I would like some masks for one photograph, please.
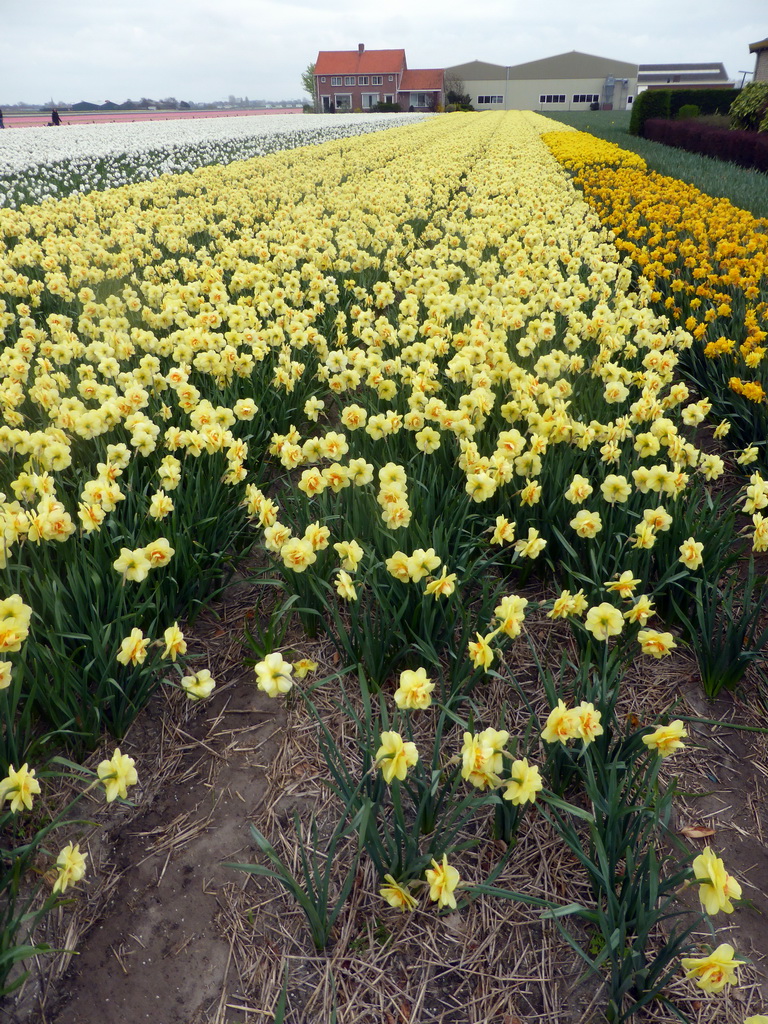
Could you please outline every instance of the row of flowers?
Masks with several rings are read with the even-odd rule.
[[[617,250],[627,254],[652,287],[652,301],[661,312],[691,333],[698,343],[691,371],[725,416],[736,410],[738,419],[744,419],[744,437],[762,445],[765,438],[765,400],[768,383],[765,340],[768,335],[768,222],[734,206],[727,200],[705,194],[690,184],[647,170],[641,157],[581,132],[555,130],[545,136],[552,153],[574,175],[574,182],[605,225],[615,231]]]
[[[3,132],[0,138],[0,207],[15,208],[73,194],[102,190],[154,179],[160,175],[183,173],[204,166],[225,164],[271,153],[391,128],[422,120],[426,114],[390,114],[342,115],[329,119],[320,115],[284,115],[129,122],[71,125],[64,132],[32,127],[18,132]]]

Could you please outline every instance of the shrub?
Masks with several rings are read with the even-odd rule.
[[[698,117],[700,113],[700,108],[695,104],[683,104],[678,111],[676,117],[681,120],[683,120]]]
[[[669,146],[750,168],[765,169],[768,155],[768,146],[763,146],[764,137],[756,132],[727,129],[706,124],[700,120],[676,121],[669,119],[649,119],[644,124],[644,138]]]
[[[757,170],[768,172],[768,132],[763,131],[755,137],[754,144],[755,148],[753,158],[753,167]]]
[[[731,128],[755,131],[768,131],[768,82],[752,82],[742,89],[738,97],[730,107],[730,116]]]
[[[666,118],[670,117],[670,92],[666,90],[647,90],[636,97],[633,104],[629,130],[630,134],[643,136],[645,122],[649,119]]]
[[[454,110],[465,111],[474,111],[470,95],[466,93],[462,93],[453,90],[449,90],[446,97],[447,104]]]

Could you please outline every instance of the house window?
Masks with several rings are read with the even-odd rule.
[[[599,96],[595,94],[573,94],[573,103],[589,103],[598,101]]]
[[[567,97],[563,94],[542,94],[540,97],[540,103],[565,103]]]
[[[382,76],[378,75],[373,75],[375,76],[371,76],[371,86],[379,86],[383,84],[383,80]]]
[[[627,100],[628,105],[631,105],[633,102],[633,97],[628,95]]]
[[[503,97],[495,95],[485,95],[481,96],[478,96],[478,105],[489,104],[498,104],[503,103]]]
[[[332,76],[331,79],[331,86],[342,86],[342,76]]]
[[[384,102],[387,103],[392,103],[394,102],[394,98],[392,94],[385,94],[384,98]]]
[[[326,82],[326,77],[324,76],[322,76],[320,80],[322,84]]]
[[[358,85],[362,86],[365,85],[367,86],[369,84],[369,80],[368,76],[358,76]]]
[[[352,94],[337,94],[334,95],[334,99],[336,111],[352,111]]]
[[[344,86],[355,86],[355,76],[344,76]]]
[[[377,105],[379,101],[379,93],[362,93],[362,109],[371,109]]]
[[[389,75],[388,77],[388,81],[391,82],[395,81],[394,80],[394,76],[393,75]]]

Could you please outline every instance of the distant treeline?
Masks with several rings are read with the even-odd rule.
[[[294,100],[272,101],[260,100],[246,101],[238,100],[234,102],[220,101],[197,103],[169,98],[158,100],[144,97],[139,100],[128,99],[121,103],[109,101],[99,104],[84,100],[73,104],[61,103],[49,103],[42,105],[21,103],[17,104],[2,104],[3,108],[8,114],[13,112],[48,111],[54,106],[61,111],[82,112],[156,109],[157,110],[180,110],[243,107],[256,109],[270,107],[292,106],[302,106],[302,99]]]

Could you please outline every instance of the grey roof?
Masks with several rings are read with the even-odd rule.
[[[509,80],[602,78],[610,75],[623,78],[637,77],[638,65],[574,51],[509,67]]]
[[[664,82],[678,84],[695,81],[717,84],[730,81],[723,63],[703,63],[697,64],[645,64],[639,66],[638,79],[639,84]]]
[[[768,49],[768,38],[754,43],[750,45],[749,49],[750,53],[757,52]]]
[[[497,81],[505,78],[507,67],[476,60],[470,62],[446,68],[445,73],[446,79],[455,78],[472,81]]]
[[[704,72],[726,74],[724,66],[721,62],[699,62],[697,63],[659,64],[640,64],[638,67],[640,72],[666,72],[689,71]]]

